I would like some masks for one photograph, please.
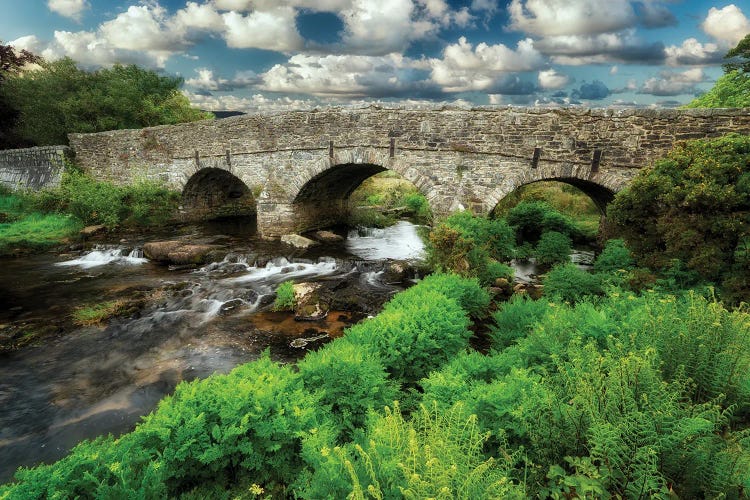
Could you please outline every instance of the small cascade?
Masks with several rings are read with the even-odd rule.
[[[68,267],[77,266],[86,269],[106,265],[112,263],[136,265],[148,262],[148,259],[144,258],[142,249],[136,248],[129,252],[128,255],[123,255],[124,248],[119,246],[113,246],[97,245],[94,249],[78,258],[73,260],[56,263],[57,266]]]
[[[317,263],[301,262],[291,262],[285,258],[281,257],[272,260],[262,267],[248,267],[248,273],[230,279],[231,282],[236,283],[262,282],[271,285],[275,285],[290,280],[320,278],[334,275],[341,270],[335,259],[324,257],[320,259]]]

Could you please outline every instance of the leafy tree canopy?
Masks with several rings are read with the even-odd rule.
[[[199,120],[212,117],[211,113],[205,113],[191,107],[187,99],[179,90],[182,80],[176,77],[166,76],[132,65],[125,66],[119,65],[91,72],[79,69],[73,60],[67,58],[54,62],[41,61],[41,70],[9,75],[0,93],[21,113],[15,131],[26,140],[40,145],[63,144],[67,142],[67,134],[77,132],[94,132],[117,129],[134,128]]]
[[[11,45],[5,45],[0,42],[0,149],[10,148],[23,145],[23,141],[13,132],[19,117],[19,112],[12,104],[2,91],[3,84],[7,77],[13,74],[17,74],[19,70],[28,64],[41,62],[41,58],[23,49],[19,54]]]
[[[628,188],[618,193],[608,211],[609,216],[616,225],[640,264],[656,269],[669,268],[675,258],[702,276],[704,280],[722,285],[729,299],[749,300],[750,296],[750,136],[732,134],[721,138],[690,141],[678,145],[663,159],[657,161],[652,168],[641,171]]]
[[[750,33],[736,46],[729,50],[725,57],[729,62],[723,65],[725,75],[719,78],[715,84],[709,91],[690,102],[686,107],[691,108],[727,108],[750,107]]]

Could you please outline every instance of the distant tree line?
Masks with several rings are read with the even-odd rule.
[[[164,75],[133,65],[118,65],[93,71],[81,70],[70,57],[51,62],[24,50],[17,52],[11,46],[0,44],[0,149],[41,145],[67,144],[67,133],[93,132],[187,122],[214,117],[191,106],[187,98],[180,91],[182,78]]]

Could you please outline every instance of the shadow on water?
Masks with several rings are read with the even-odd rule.
[[[383,259],[389,258],[388,245],[399,258],[410,257],[402,253],[405,238],[412,242],[408,226],[399,226],[396,239],[388,231],[375,238],[352,233],[343,243],[323,244],[308,252],[256,239],[253,221],[232,221],[182,227],[164,234],[149,235],[149,241],[172,239],[220,245],[228,253],[224,259],[197,269],[171,269],[145,260],[138,251],[145,239],[134,237],[103,243],[79,254],[59,255],[48,254],[4,261],[0,269],[0,298],[5,306],[0,313],[0,330],[36,325],[54,325],[66,334],[46,338],[43,344],[0,355],[0,481],[9,481],[17,467],[60,459],[80,440],[111,432],[116,435],[128,431],[181,381],[230,371],[236,365],[257,359],[266,348],[276,361],[292,362],[341,333],[345,327],[363,317],[357,311],[335,311],[319,322],[297,322],[288,314],[267,312],[278,284],[285,280],[326,282],[346,294],[369,298],[376,308],[402,287],[383,282]],[[131,316],[112,320],[103,326],[74,327],[70,316],[77,307],[135,294],[142,298],[143,307]],[[377,251],[376,255],[357,253],[364,246]]]

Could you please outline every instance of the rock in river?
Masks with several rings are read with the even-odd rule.
[[[144,255],[149,259],[161,262],[178,265],[195,264],[200,264],[205,263],[211,253],[219,249],[219,247],[212,245],[198,245],[188,244],[178,241],[161,241],[145,243],[143,247]]]
[[[331,300],[330,293],[323,284],[306,282],[294,284],[295,304],[295,319],[302,321],[315,321],[324,318],[329,312]]]
[[[297,248],[305,249],[318,244],[319,243],[315,241],[297,234],[289,234],[281,236],[281,241],[286,244],[293,246]]]

